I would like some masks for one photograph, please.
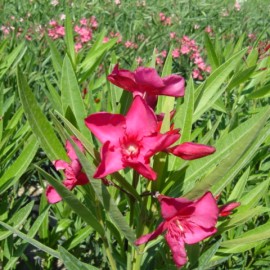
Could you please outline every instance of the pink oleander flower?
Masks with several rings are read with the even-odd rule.
[[[105,36],[103,39],[102,43],[106,43],[110,41],[110,38]]]
[[[175,58],[179,58],[180,54],[180,52],[178,48],[177,48],[173,50],[172,53],[172,57]]]
[[[200,71],[198,69],[194,69],[192,72],[192,76],[194,79],[203,80],[203,78]]]
[[[75,186],[80,185],[84,185],[88,183],[89,181],[85,173],[82,172],[82,167],[79,161],[74,149],[69,141],[67,141],[66,144],[67,155],[68,155],[70,159],[70,163],[66,162],[67,161],[59,160],[53,161],[54,167],[55,165],[56,170],[64,170],[65,178],[63,182],[63,184],[67,189],[71,190],[75,188]],[[54,204],[62,200],[61,196],[57,193],[57,191],[50,185],[49,185],[46,190],[46,196],[49,203]],[[77,138],[73,137],[73,140],[82,152],[84,151],[83,145],[81,143]]]
[[[75,50],[77,54],[80,50],[81,50],[83,46],[82,47],[82,43],[79,42],[75,44]]]
[[[234,7],[236,11],[240,11],[241,10],[241,6],[239,2],[237,1],[235,1]]]
[[[187,257],[185,249],[185,244],[194,244],[203,240],[216,233],[217,230],[215,226],[218,218],[219,210],[215,199],[211,193],[207,192],[200,198],[194,201],[183,198],[173,198],[162,195],[157,196],[161,206],[161,214],[164,220],[157,228],[154,232],[142,236],[134,242],[137,246],[148,242],[156,238],[164,232],[166,231],[165,238],[172,252],[173,259],[177,267],[182,267],[187,261]]]
[[[161,12],[160,14],[159,12],[160,21],[162,22],[166,20],[166,18],[165,14]]]
[[[170,35],[170,39],[175,39],[176,37],[176,33],[175,32],[171,32]]]
[[[181,54],[184,54],[182,55],[187,54],[190,52],[190,47],[187,45],[183,44],[180,49]]]
[[[164,58],[166,58],[167,54],[167,52],[168,51],[164,50],[161,52],[161,56]]]
[[[135,96],[132,104],[126,116],[119,114],[113,114],[105,112],[96,113],[89,116],[85,119],[85,124],[103,145],[101,151],[101,161],[94,175],[95,178],[103,178],[110,174],[128,167],[132,168],[149,180],[155,180],[157,176],[150,166],[150,158],[158,152],[163,151],[179,139],[179,130],[175,130],[162,134],[158,130],[158,124],[156,116],[151,108],[149,107],[141,96]]]
[[[208,25],[205,29],[204,31],[209,34],[212,34],[213,32],[213,28],[212,30],[211,26]]]
[[[233,203],[228,203],[219,207],[219,216],[221,217],[225,217],[233,213],[231,212],[236,208],[240,206],[242,204],[239,202],[231,202]]]
[[[160,57],[156,57],[156,64],[160,66],[163,65],[163,61],[164,62],[162,58]]]
[[[142,57],[137,57],[135,60],[138,65],[142,64],[143,62],[143,61]]]
[[[181,144],[167,149],[167,152],[186,160],[192,160],[200,158],[213,154],[216,150],[214,147],[202,144],[195,143],[189,142],[185,142]]]
[[[132,92],[134,96],[138,95],[145,96],[146,93],[149,96],[164,95],[178,97],[184,96],[185,86],[184,88],[185,83],[184,78],[178,75],[172,75],[162,78],[158,74],[156,70],[152,68],[138,67],[134,72],[127,70],[122,69],[118,69],[118,65],[115,66],[112,72],[108,77],[108,80],[115,85],[128,91]]]

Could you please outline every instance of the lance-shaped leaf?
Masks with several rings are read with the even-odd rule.
[[[60,246],[58,247],[60,254],[62,260],[63,260],[65,267],[66,265],[67,270],[97,270],[99,269],[93,266],[89,265],[88,265],[80,261],[74,256],[70,253],[64,248]]]
[[[67,54],[64,60],[62,69],[61,88],[61,98],[63,110],[66,114],[68,107],[72,112],[76,120],[78,126],[80,130],[84,133],[89,134],[89,132],[84,123],[84,118],[86,117],[86,113],[83,102],[80,89],[78,84],[75,72],[74,72],[72,64]]]
[[[41,250],[49,254],[54,257],[59,258],[60,258],[60,256],[58,252],[45,245],[34,239],[21,232],[15,228],[1,221],[0,220],[0,225],[10,231],[11,235],[12,233],[17,235],[24,240],[29,243]]]
[[[227,78],[231,72],[235,69],[241,60],[247,49],[244,49],[234,55],[227,61],[215,70],[206,80],[200,87],[198,87],[195,93],[196,97],[195,109],[193,118],[193,122],[199,119],[203,113],[207,111],[218,99],[221,96],[225,89],[222,85],[226,82]]]
[[[33,93],[31,91],[20,69],[18,67],[17,73],[17,77],[19,93],[20,97],[24,110],[26,116],[34,134],[35,134],[42,148],[46,153],[51,161],[59,159],[66,160],[67,156],[65,150],[63,146],[57,137],[51,125],[43,113],[38,104]]]
[[[18,157],[10,167],[8,168],[0,179],[0,194],[3,192],[18,180],[27,169],[34,157],[37,151],[39,145],[36,138],[32,135],[28,141]]]

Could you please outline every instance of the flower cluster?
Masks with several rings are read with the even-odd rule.
[[[55,20],[51,20],[49,23],[50,27],[48,30],[48,36],[55,40],[56,39],[63,38],[65,35],[65,27],[61,25],[56,21]]]
[[[165,114],[156,114],[154,112],[159,94],[174,97],[183,97],[185,90],[185,81],[180,75],[172,75],[161,78],[155,69],[151,68],[139,67],[134,71],[119,69],[117,64],[108,78],[109,82],[133,94],[133,100],[126,115],[104,112],[94,113],[85,118],[85,124],[96,138],[103,144],[100,153],[101,160],[97,167],[93,177],[101,180],[106,185],[113,183],[105,179],[108,175],[128,167],[149,180],[157,180],[157,174],[151,166],[151,157],[160,152],[171,154],[186,160],[191,160],[203,157],[215,153],[215,147],[189,142],[174,145],[180,137],[180,130],[172,127],[166,132],[161,134],[161,126]],[[187,261],[185,245],[199,242],[214,234],[217,230],[216,226],[218,217],[224,217],[232,213],[233,208],[239,207],[239,203],[231,203],[218,207],[216,198],[214,198],[211,192],[207,192],[200,198],[193,201],[185,198],[173,198],[157,193],[156,197],[161,205],[161,213],[163,220],[154,232],[141,236],[135,241],[136,245],[144,244],[165,232],[165,238],[171,250],[174,261],[177,267],[183,266]],[[68,140],[66,144],[67,154],[70,159],[70,163],[60,160],[52,162],[57,170],[64,170],[65,178],[63,185],[71,191],[76,185],[83,185],[89,182],[71,144]],[[62,198],[52,186],[48,186],[46,192],[49,203],[58,203]],[[79,140],[73,137],[74,142],[83,153],[85,149]],[[172,111],[170,116],[172,119],[176,111]]]

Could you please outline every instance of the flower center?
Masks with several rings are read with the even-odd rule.
[[[140,149],[140,142],[136,140],[136,138],[125,136],[121,141],[121,145],[123,157],[128,159],[129,158],[135,158],[139,155]]]

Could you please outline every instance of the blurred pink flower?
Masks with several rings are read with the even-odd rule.
[[[66,15],[64,14],[60,14],[60,20],[65,20],[66,19]]]
[[[190,47],[187,45],[182,45],[180,49],[181,54],[183,54],[184,55],[189,53],[190,51]]]
[[[114,2],[116,5],[120,5],[121,3],[121,1],[119,0],[114,0]]]
[[[140,96],[135,96],[131,106],[126,116],[119,114],[114,114],[103,112],[92,114],[85,119],[85,124],[103,145],[101,151],[101,161],[94,175],[95,178],[102,178],[110,174],[128,167],[132,168],[149,180],[155,180],[157,176],[156,172],[150,167],[150,158],[157,153],[164,150],[180,138],[179,130],[170,131],[164,134],[159,133],[157,129],[158,125],[156,116],[151,108],[146,103],[144,99]]]
[[[156,57],[156,64],[161,66],[162,64],[163,66],[163,61],[160,57]]]
[[[205,29],[205,32],[209,34],[213,33],[213,31],[211,27],[211,26],[208,25]]]
[[[65,178],[63,182],[63,184],[67,189],[71,190],[76,187],[74,186],[80,185],[84,185],[88,183],[89,181],[85,173],[82,172],[82,167],[80,163],[73,147],[69,141],[67,141],[66,144],[67,155],[68,155],[70,159],[70,163],[67,162],[62,160],[57,160],[53,162],[54,165],[57,170],[64,170]],[[46,196],[49,203],[53,204],[58,202],[62,200],[61,196],[60,196],[54,188],[50,185],[48,185],[46,191]],[[73,140],[82,152],[84,152],[84,150],[83,146],[80,141],[76,138],[72,137]]]
[[[82,49],[82,45],[79,41],[79,43],[76,43],[75,46],[75,51],[78,52]]]
[[[56,6],[60,3],[59,2],[58,0],[52,0],[51,3],[51,5]]]
[[[105,36],[103,39],[104,40],[101,42],[106,43],[110,40],[110,38]]]
[[[235,1],[234,7],[236,11],[240,11],[241,10],[241,6],[239,2],[237,1]]]
[[[175,32],[171,32],[170,35],[170,39],[175,39],[176,37],[176,33]]]
[[[143,59],[141,57],[137,57],[135,61],[136,61],[138,65],[142,64],[143,63]]]
[[[168,51],[164,50],[161,52],[161,56],[164,58],[166,58],[167,54],[167,52]]]
[[[172,53],[172,57],[174,58],[178,58],[180,56],[180,52],[178,48],[177,48],[173,50]]]
[[[187,257],[185,249],[185,244],[195,244],[216,233],[217,230],[215,226],[218,218],[219,210],[215,199],[211,193],[207,192],[200,198],[194,201],[183,198],[173,198],[162,195],[158,195],[158,199],[161,205],[161,213],[163,220],[154,232],[142,236],[134,242],[137,246],[148,242],[156,238],[166,230],[165,238],[172,252],[173,259],[177,267],[182,267],[187,261]]]

